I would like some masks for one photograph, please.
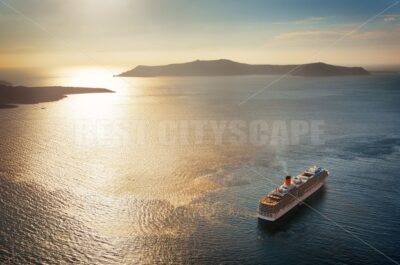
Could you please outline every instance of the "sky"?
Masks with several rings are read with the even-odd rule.
[[[141,64],[153,65],[189,61],[200,59],[217,59],[224,58],[247,63],[278,64],[306,63],[321,61],[333,64],[362,66],[373,65],[400,65],[400,3],[395,0],[331,1],[299,0],[205,0],[201,1],[165,0],[0,0],[0,68],[30,68],[93,65],[128,68]]]

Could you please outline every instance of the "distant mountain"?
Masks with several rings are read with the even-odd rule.
[[[12,86],[12,84],[6,81],[2,80],[0,80],[0,85],[3,86]]]
[[[242,75],[270,75],[279,74],[277,75],[288,74],[298,76],[330,76],[353,75],[369,75],[368,71],[361,67],[351,67],[337,66],[321,63],[322,62],[298,65],[256,65],[240,63],[225,59],[221,59],[219,60],[209,60],[205,61],[197,60],[192,62],[157,66],[146,66],[140,65],[129,71],[120,74],[121,77],[143,77],[166,76],[219,76]]]

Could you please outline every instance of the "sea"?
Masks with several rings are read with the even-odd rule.
[[[12,78],[14,84],[30,86],[83,86],[109,88],[113,93],[68,95],[60,101],[21,105],[15,108],[0,109],[0,264],[344,264],[400,264],[400,74],[375,74],[368,76],[322,77],[264,76],[115,78],[108,71],[85,69],[28,79]],[[323,188],[278,223],[271,225],[257,220],[257,209],[260,198],[283,183],[285,175],[296,176],[312,164],[326,168],[330,174]]]

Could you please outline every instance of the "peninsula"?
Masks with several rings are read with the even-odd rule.
[[[114,92],[111,90],[100,88],[93,88],[71,87],[61,87],[57,86],[53,87],[33,87],[17,86],[13,86],[9,83],[5,81],[0,81],[0,108],[15,108],[19,104],[35,104],[39,103],[57,101],[62,99],[71,94],[96,93],[110,93]]]

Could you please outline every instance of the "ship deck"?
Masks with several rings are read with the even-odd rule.
[[[280,199],[276,199],[268,197],[268,194],[267,196],[263,196],[260,201],[260,203],[271,206],[273,206],[279,203]]]

